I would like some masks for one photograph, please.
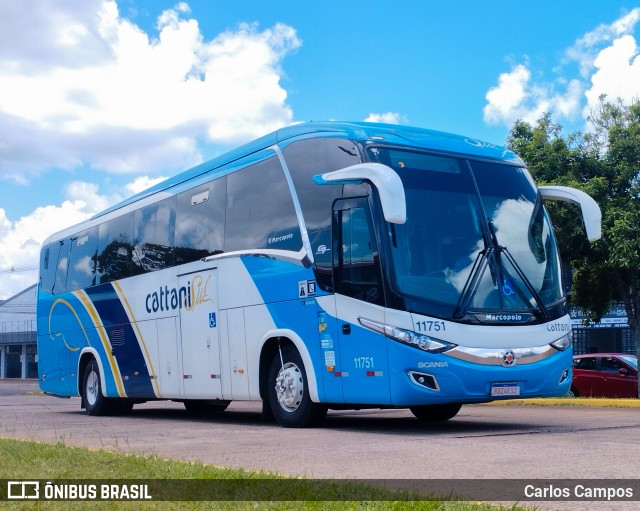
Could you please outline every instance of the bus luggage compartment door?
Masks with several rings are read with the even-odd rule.
[[[210,399],[223,398],[222,389],[218,319],[217,269],[214,268],[180,275],[179,279],[181,304],[180,309],[182,359],[182,375],[184,387],[184,397],[190,399]]]

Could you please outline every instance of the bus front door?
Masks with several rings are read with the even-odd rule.
[[[184,386],[184,397],[188,399],[223,399],[222,389],[218,319],[218,300],[217,296],[218,277],[216,268],[209,269],[179,275],[180,313],[183,380]]]
[[[386,337],[361,326],[358,318],[364,318],[384,324],[384,298],[379,255],[367,198],[337,200],[334,206],[333,230],[334,236],[334,274],[337,326],[340,354],[339,372],[341,376],[345,402],[359,404],[390,404],[389,376]]]

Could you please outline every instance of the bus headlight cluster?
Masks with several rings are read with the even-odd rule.
[[[559,351],[564,351],[569,348],[572,344],[572,335],[573,334],[569,333],[554,341],[550,343],[551,346]]]
[[[358,320],[362,326],[383,334],[392,339],[413,347],[432,353],[440,353],[455,348],[455,344],[412,331],[360,317]]]

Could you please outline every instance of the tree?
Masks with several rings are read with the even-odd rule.
[[[561,203],[547,203],[559,241],[562,258],[573,269],[572,284],[572,302],[588,311],[590,320],[598,322],[607,311],[612,301],[623,302],[634,340],[636,354],[640,361],[640,101],[625,107],[621,102],[611,103],[601,96],[599,105],[589,118],[593,130],[586,134],[575,133],[563,138],[560,126],[553,123],[550,114],[545,114],[534,126],[518,120],[511,129],[506,145],[522,157],[538,184],[556,184],[576,187],[591,195],[598,203],[602,211],[602,239],[590,245],[587,241],[577,208]],[[637,393],[640,399],[640,385]]]

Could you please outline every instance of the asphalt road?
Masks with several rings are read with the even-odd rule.
[[[640,479],[640,409],[466,405],[456,418],[444,424],[428,425],[418,422],[408,410],[330,411],[322,427],[311,429],[286,429],[261,420],[259,404],[235,402],[221,415],[195,418],[188,415],[181,403],[161,402],[136,405],[131,415],[122,417],[90,417],[80,410],[80,398],[60,399],[40,394],[34,382],[0,382],[0,436],[32,439],[159,456],[169,458],[318,478],[383,479],[578,479]],[[553,509],[639,509],[637,502],[616,502],[531,504]]]

